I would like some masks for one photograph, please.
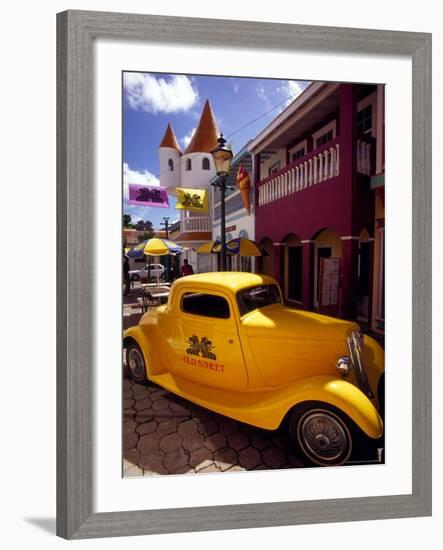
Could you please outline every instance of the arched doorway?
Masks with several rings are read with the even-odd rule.
[[[272,240],[266,237],[260,242],[260,246],[264,249],[267,255],[263,256],[259,258],[258,267],[258,273],[266,275],[273,277],[275,276],[275,253],[274,246]]]
[[[289,301],[300,304],[302,301],[302,290],[303,268],[302,261],[303,257],[302,248],[302,244],[298,236],[294,234],[289,234],[281,241],[284,243],[283,270],[283,291],[285,298]]]
[[[321,301],[319,299],[323,284],[334,284],[334,291],[331,301],[327,305],[329,308],[328,313],[335,315],[339,315],[340,302],[338,294],[338,290],[340,281],[341,273],[338,273],[338,281],[336,277],[327,282],[322,277],[321,268],[329,264],[325,260],[332,259],[340,260],[337,264],[339,270],[342,257],[342,242],[339,233],[333,229],[329,228],[325,228],[316,234],[314,238],[314,273],[313,302],[316,309],[321,309]]]

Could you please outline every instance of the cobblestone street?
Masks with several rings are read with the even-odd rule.
[[[291,453],[284,435],[278,432],[268,432],[229,419],[188,402],[153,384],[146,386],[135,384],[126,375],[123,384],[124,388],[123,401],[123,419],[124,477],[192,473],[235,471],[303,467],[303,463]]]

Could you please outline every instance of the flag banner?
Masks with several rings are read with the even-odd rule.
[[[129,184],[129,205],[146,206],[164,208],[169,208],[169,200],[166,187],[135,184]]]
[[[176,205],[176,209],[184,210],[188,210],[196,212],[207,213],[208,211],[208,195],[207,190],[203,189],[194,189],[176,188],[176,194],[177,200]]]
[[[245,209],[249,212],[247,213],[250,214],[250,178],[249,174],[245,168],[240,164],[237,174],[236,182],[237,180],[237,186],[240,192]]]

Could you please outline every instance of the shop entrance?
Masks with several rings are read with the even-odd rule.
[[[302,298],[302,246],[289,246],[287,250],[288,266],[288,278],[287,295],[288,299],[301,302]]]

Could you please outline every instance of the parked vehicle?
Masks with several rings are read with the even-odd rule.
[[[174,393],[215,412],[258,427],[273,430],[287,424],[292,443],[311,463],[324,466],[344,464],[349,458],[356,439],[362,437],[379,445],[383,432],[380,404],[383,393],[384,351],[374,339],[362,335],[356,323],[287,307],[283,304],[281,291],[275,280],[263,275],[229,272],[192,275],[178,280],[172,286],[167,304],[147,312],[138,324],[125,332],[126,361],[131,375],[136,382],[145,383],[150,380]]]
[[[129,273],[131,281],[145,281],[156,280],[157,278],[162,279],[165,273],[165,267],[161,264],[156,264],[148,264],[142,269],[130,270]]]

